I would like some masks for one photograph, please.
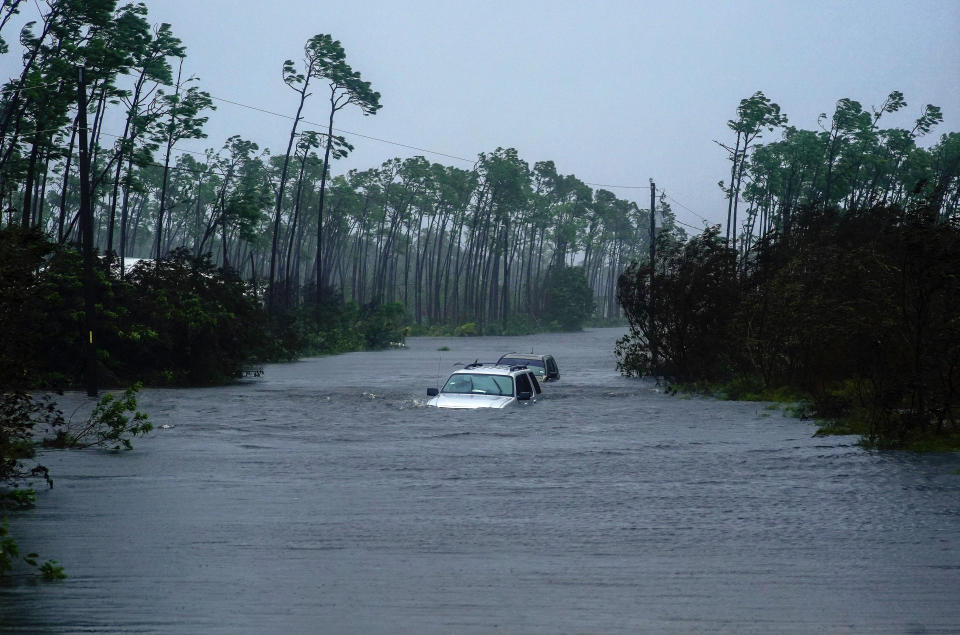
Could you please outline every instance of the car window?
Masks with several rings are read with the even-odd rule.
[[[531,381],[537,394],[542,394],[542,389],[538,380],[535,373],[529,372],[530,381]]]
[[[441,392],[447,393],[470,394],[487,394],[509,396],[513,396],[513,382],[511,377],[482,374],[459,373],[450,376]]]
[[[473,392],[480,392],[485,394],[489,394],[511,396],[514,394],[513,389],[513,382],[509,376],[479,375],[474,378],[474,387]]]
[[[499,364],[512,365],[524,365],[536,371],[538,366],[541,370],[544,365],[544,361],[537,359],[523,359],[508,357],[502,357],[498,362]]]
[[[473,387],[472,376],[464,374],[455,374],[450,376],[446,383],[442,389],[442,392],[453,393],[470,393]]]
[[[516,376],[517,393],[524,392],[532,393],[533,389],[531,385],[530,380],[527,376],[531,373],[522,373]]]

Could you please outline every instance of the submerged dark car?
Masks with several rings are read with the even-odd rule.
[[[502,365],[525,365],[536,374],[541,381],[555,381],[559,380],[560,376],[559,368],[555,359],[551,354],[520,353],[512,352],[502,355],[496,363]]]

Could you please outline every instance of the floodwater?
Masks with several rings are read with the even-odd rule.
[[[611,349],[623,329],[596,329],[580,333],[507,338],[411,338],[407,350],[340,355],[266,367],[266,376],[223,388],[143,391],[140,404],[158,428],[129,452],[47,451],[42,456],[57,485],[40,493],[37,509],[11,516],[11,528],[24,548],[61,561],[70,578],[49,584],[22,573],[0,587],[0,631],[40,633],[581,633],[957,633],[960,624],[960,455],[865,452],[850,437],[812,438],[815,427],[761,404],[666,396],[652,383],[618,377]],[[439,411],[423,407],[427,391],[458,362],[495,359],[503,351],[553,352],[561,367],[562,381],[544,386],[549,398],[532,406],[504,411]],[[66,395],[68,411],[85,397]]]

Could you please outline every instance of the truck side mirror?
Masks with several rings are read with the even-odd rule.
[[[522,401],[525,400],[530,400],[532,397],[532,392],[526,391],[519,392],[519,390],[517,394],[517,399]]]
[[[434,396],[438,395],[439,391],[437,388],[428,388],[427,391],[427,395],[430,396]]]

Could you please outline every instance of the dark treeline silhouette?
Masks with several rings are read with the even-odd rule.
[[[150,26],[145,5],[59,0],[48,2],[18,36],[24,69],[3,86],[0,98],[0,225],[37,228],[63,246],[81,243],[81,141],[89,147],[88,195],[92,204],[93,245],[126,276],[127,258],[161,258],[179,249],[235,272],[268,312],[270,328],[282,338],[284,325],[305,324],[302,312],[331,305],[327,298],[361,307],[401,304],[408,320],[420,329],[469,324],[479,332],[515,332],[537,328],[578,328],[587,318],[620,319],[615,280],[624,267],[646,248],[649,213],[603,189],[594,190],[574,176],[560,174],[550,160],[529,165],[508,148],[480,154],[473,169],[461,169],[429,162],[422,157],[390,160],[375,168],[334,175],[331,164],[353,149],[344,137],[334,134],[334,115],[350,107],[375,116],[381,96],[348,65],[342,45],[323,33],[307,40],[301,60],[278,61],[278,80],[291,89],[293,123],[282,154],[274,154],[237,134],[202,155],[180,151],[185,142],[201,139],[215,101],[190,74],[186,50],[169,25]],[[312,130],[303,123],[314,92],[327,119],[323,130]],[[550,307],[557,297],[580,297],[590,288],[593,303],[582,302],[562,316]],[[5,3],[0,32],[16,12],[33,8],[22,3]],[[86,91],[81,102],[78,92],[78,70],[84,71]],[[662,204],[666,227],[674,222],[669,206]],[[87,127],[77,109],[85,101]]]
[[[894,91],[877,111],[866,113],[856,101],[841,99],[832,117],[822,116],[820,132],[784,127],[781,140],[764,145],[755,142],[760,132],[784,126],[787,120],[761,92],[742,102],[730,127],[736,138],[731,150],[730,224],[725,233],[717,226],[686,242],[666,231],[659,236],[651,297],[650,262],[634,262],[618,281],[618,293],[631,325],[631,333],[618,343],[618,362],[622,373],[660,375],[685,384],[724,385],[729,395],[789,393],[809,396],[819,417],[841,420],[876,444],[902,446],[927,435],[946,436],[959,434],[960,365],[960,135],[950,132],[929,149],[917,147],[916,139],[940,120],[939,109],[927,105],[911,129],[879,129],[881,115],[905,107],[903,96]],[[741,201],[747,207],[736,225]]]

